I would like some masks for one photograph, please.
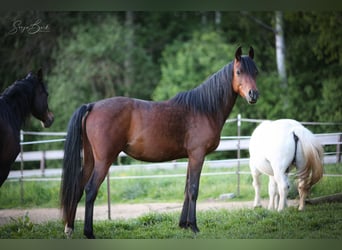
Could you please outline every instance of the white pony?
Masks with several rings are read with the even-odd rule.
[[[323,172],[323,148],[312,133],[298,122],[290,119],[282,119],[274,121],[264,121],[256,128],[252,134],[249,147],[250,157],[250,167],[253,179],[253,185],[255,192],[254,207],[261,206],[260,197],[260,175],[263,174],[269,175],[269,184],[268,188],[269,196],[269,202],[268,209],[276,209],[279,211],[283,210],[287,205],[287,196],[289,188],[288,174],[295,165],[297,170],[299,201],[299,210],[304,210],[305,200],[312,186],[322,178]]]

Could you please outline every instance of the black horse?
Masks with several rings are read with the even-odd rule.
[[[43,127],[47,128],[51,126],[54,120],[53,113],[50,112],[48,106],[48,93],[43,82],[42,71],[41,68],[36,75],[30,72],[24,79],[18,80],[5,90],[0,96],[0,188],[6,179],[7,179],[11,166],[20,152],[20,129],[31,114],[42,122]]]

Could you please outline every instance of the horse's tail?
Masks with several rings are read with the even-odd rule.
[[[81,156],[82,144],[82,121],[88,112],[90,112],[93,106],[92,104],[85,105],[78,108],[74,113],[69,121],[67,133],[66,140],[64,144],[64,153],[62,174],[62,178],[60,194],[60,201],[61,207],[63,211],[63,217],[64,221],[68,221],[68,216],[70,216],[71,211],[75,211],[82,192],[81,188],[82,172],[82,160]]]
[[[322,178],[323,174],[323,155],[324,151],[323,148],[314,135],[309,130],[304,127],[299,127],[294,130],[295,135],[299,138],[300,143],[302,146],[303,156],[305,164],[303,168],[298,171],[297,175],[300,179],[304,180],[304,188],[308,190]]]

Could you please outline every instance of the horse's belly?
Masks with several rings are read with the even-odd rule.
[[[143,144],[128,144],[124,150],[123,151],[130,156],[138,160],[140,160],[150,162],[159,162],[168,161],[181,158],[185,158],[187,155],[186,156],[186,151],[180,147],[176,147],[169,144],[159,144],[155,143],[147,144],[141,143]]]

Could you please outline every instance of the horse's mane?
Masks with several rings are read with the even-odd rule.
[[[217,72],[212,75],[199,86],[191,90],[179,93],[174,97],[171,100],[176,103],[184,106],[193,111],[202,113],[211,114],[215,113],[218,111],[230,101],[229,97],[236,97],[237,94],[233,91],[231,85],[233,73],[233,61],[225,66]],[[252,60],[248,58],[248,56],[241,57],[242,65],[245,71],[249,74],[254,74],[256,67]]]
[[[174,97],[171,100],[178,104],[183,105],[188,108],[192,110],[197,112],[211,114],[217,112],[227,101],[228,95],[231,95],[233,93],[231,86],[233,63],[225,65],[222,69],[212,75],[199,86],[191,90],[179,93]]]
[[[20,126],[23,124],[30,114],[31,110],[31,106],[34,93],[34,89],[36,85],[37,79],[35,76],[30,76],[20,80],[16,81],[6,89],[4,91],[0,96],[0,119],[6,121],[20,130]]]

